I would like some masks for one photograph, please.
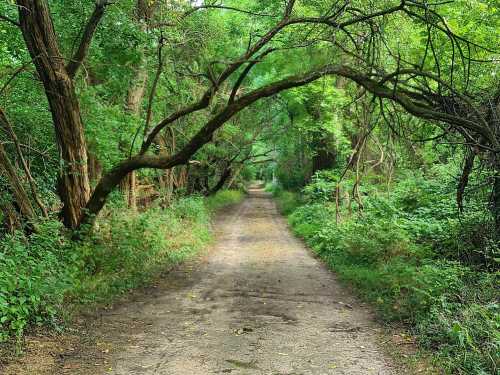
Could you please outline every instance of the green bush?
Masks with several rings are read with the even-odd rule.
[[[93,237],[80,244],[76,250],[81,254],[80,267],[83,271],[71,293],[71,298],[82,303],[102,302],[115,295],[144,283],[165,267],[178,263],[201,248],[210,238],[208,231],[208,215],[201,198],[179,199],[169,209],[152,208],[140,214],[117,212],[113,213],[100,224],[99,230]]]
[[[75,264],[75,255],[71,252],[67,241],[61,234],[61,227],[58,222],[48,221],[39,224],[39,231],[28,240],[23,234],[18,233],[4,237],[0,244],[0,343],[12,335],[20,338],[27,325],[48,323],[56,326],[58,312],[62,306],[65,293],[72,287],[76,271]]]
[[[338,174],[333,171],[318,171],[311,179],[311,181],[308,185],[304,187],[302,191],[305,201],[310,202],[326,202],[335,200],[335,194],[337,186],[338,179]]]
[[[312,204],[304,206],[300,206],[295,209],[288,219],[296,234],[304,238],[308,238],[319,232],[323,224],[327,222],[329,218],[333,216],[334,212],[330,210],[328,205],[318,204]]]
[[[300,204],[299,195],[296,193],[284,190],[279,186],[274,186],[272,193],[276,201],[279,210],[282,214],[287,215],[291,214]]]
[[[500,330],[499,307],[496,302],[474,303],[469,300],[468,303],[453,303],[443,298],[440,304],[434,305],[427,316],[418,321],[415,330],[421,345],[435,351],[443,366],[462,374],[494,374],[500,362]],[[471,284],[494,291],[495,285],[480,283]],[[475,290],[473,295],[476,300],[478,291],[480,290]]]

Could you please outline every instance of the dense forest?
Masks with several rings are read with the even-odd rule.
[[[20,344],[24,335],[37,326],[61,328],[79,306],[106,302],[150,280],[154,275],[196,253],[211,241],[210,218],[220,208],[241,201],[250,182],[263,180],[295,233],[377,312],[378,320],[401,326],[416,338],[416,343],[444,373],[495,374],[499,371],[498,275],[500,256],[500,5],[494,0],[427,1],[423,0],[203,0],[2,0],[0,8],[0,342]]]

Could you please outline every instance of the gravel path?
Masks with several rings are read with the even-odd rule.
[[[258,190],[253,190],[247,200],[217,223],[217,242],[207,258],[194,265],[188,265],[167,276],[176,286],[151,299],[123,306],[106,317],[112,326],[118,328],[140,321],[144,331],[131,332],[126,330],[111,340],[129,343],[112,360],[111,373],[116,375],[135,374],[313,374],[397,374],[377,343],[379,336],[378,330],[367,312],[341,287],[330,272],[304,248],[303,244],[292,236],[268,195]]]
[[[215,225],[216,241],[210,251],[170,272],[153,287],[135,293],[125,302],[96,316],[86,335],[62,347],[59,341],[55,343],[46,365],[42,371],[40,355],[24,368],[34,365],[30,373],[50,374],[179,375],[236,374],[302,375],[311,374],[402,374],[380,347],[381,331],[366,309],[341,287],[333,274],[319,261],[291,234],[268,194],[254,189],[243,203],[221,215]],[[24,373],[17,368],[6,372],[18,375]]]

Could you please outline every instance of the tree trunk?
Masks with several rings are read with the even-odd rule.
[[[230,166],[226,167],[228,168],[225,168],[219,180],[215,186],[210,190],[208,194],[209,196],[214,195],[223,188],[226,182],[231,176],[232,170]]]
[[[28,195],[25,190],[21,181],[18,176],[17,172],[10,161],[1,142],[0,143],[0,172],[8,181],[10,186],[8,190],[11,191],[20,212],[24,218],[30,220],[35,217],[35,212]]]
[[[494,178],[492,194],[491,210],[495,221],[495,226],[497,239],[500,239],[500,168],[497,168]]]
[[[241,172],[245,166],[243,163],[242,163],[234,173],[233,173],[231,178],[228,184],[227,183],[227,188],[230,189],[235,182]]]
[[[19,11],[19,19],[24,39],[44,87],[49,104],[55,129],[58,146],[63,164],[61,168],[58,180],[58,192],[63,204],[62,216],[67,227],[76,228],[82,215],[82,211],[90,197],[90,188],[87,163],[87,149],[84,134],[84,129],[80,114],[80,110],[73,83],[64,64],[65,60],[60,53],[47,2],[43,0],[17,0]]]
[[[145,91],[147,78],[148,77],[147,72],[145,65],[145,58],[143,55],[141,65],[136,71],[135,76],[132,83],[127,95],[127,110],[131,113],[136,115],[140,115],[141,106]]]
[[[127,99],[126,108],[128,112],[140,118],[142,101],[145,94],[146,84],[148,76],[146,66],[146,57],[142,51],[141,63],[136,72],[127,94]],[[133,210],[137,210],[136,176],[136,172],[132,170],[124,179],[121,184],[122,191],[127,202],[128,207]],[[139,14],[142,14],[141,10],[143,5],[139,0],[138,7]]]
[[[24,155],[21,149],[21,146],[13,127],[4,111],[0,107],[0,121],[5,127],[11,138],[14,144],[18,158],[21,163],[27,179],[29,183],[33,198],[40,209],[44,217],[48,219],[48,212],[45,206],[39,196],[38,191],[35,180],[31,174],[30,168],[28,163],[24,157]]]
[[[22,228],[22,223],[19,216],[12,203],[2,200],[0,203],[0,210],[3,215],[3,225],[6,231],[11,234],[18,230]]]
[[[129,173],[126,179],[129,185],[127,199],[128,207],[133,210],[137,210],[137,190],[136,175],[136,171],[131,171],[133,172]]]
[[[93,183],[97,183],[95,182],[99,181],[102,176],[102,168],[101,164],[95,154],[90,149],[88,152],[88,166],[89,180]]]

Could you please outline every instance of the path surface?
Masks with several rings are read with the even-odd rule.
[[[285,375],[328,374],[401,374],[380,347],[380,329],[372,320],[368,312],[341,287],[333,274],[314,258],[301,242],[293,237],[269,196],[260,190],[253,190],[244,202],[218,220],[215,227],[217,238],[215,245],[206,255],[184,265],[165,276],[157,287],[141,292],[129,301],[103,314],[95,329],[98,333],[92,344],[93,350],[79,349],[60,354],[59,371],[71,374],[162,375],[253,374]]]
[[[184,374],[188,375],[225,374],[394,374],[389,361],[378,346],[376,327],[364,310],[359,307],[339,285],[334,276],[291,235],[268,195],[255,189],[244,203],[217,224],[217,243],[204,262],[191,269],[186,267],[167,276],[177,283],[175,289],[146,302],[136,302],[111,313],[105,318],[117,323],[133,324],[134,320],[145,322],[146,329],[132,334],[124,330],[120,341],[130,344],[112,360],[112,374]]]

